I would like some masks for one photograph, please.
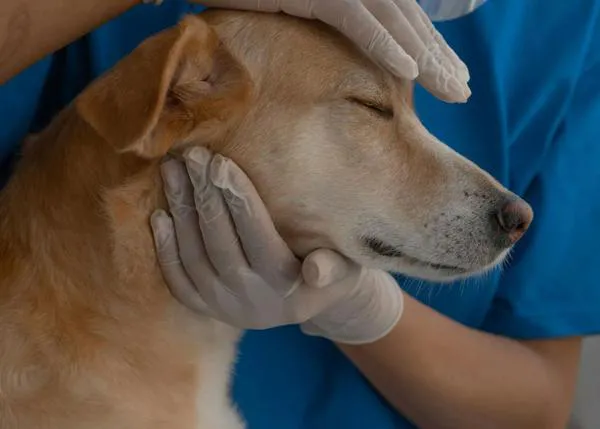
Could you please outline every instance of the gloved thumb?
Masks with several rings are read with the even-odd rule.
[[[302,263],[302,275],[305,282],[308,286],[318,288],[323,288],[338,282],[344,279],[350,274],[352,266],[352,262],[334,251],[327,249],[319,249],[309,254]]]

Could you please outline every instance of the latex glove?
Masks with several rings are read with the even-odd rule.
[[[304,323],[303,328],[309,334],[322,336],[339,342],[356,344],[374,341],[386,335],[399,319],[402,312],[402,294],[395,281],[385,272],[361,268],[331,250],[317,250],[302,262],[296,258],[277,232],[261,199],[245,174],[231,161],[218,155],[213,157],[206,149],[196,148],[185,154],[185,164],[172,159],[161,165],[171,216],[159,210],[151,217],[158,259],[171,292],[180,302],[192,310],[243,329],[264,329],[284,325]]]
[[[434,27],[430,19],[415,0],[195,0],[197,2],[210,7],[250,10],[265,12],[281,12],[300,17],[320,20],[332,26],[349,38],[375,62],[397,76],[411,80],[415,79],[433,94],[443,100],[453,102],[465,102],[471,94],[468,84],[469,73],[467,68]]]

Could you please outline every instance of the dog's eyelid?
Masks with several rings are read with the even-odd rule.
[[[394,109],[390,106],[386,106],[384,103],[366,98],[353,96],[345,98],[349,101],[372,110],[379,114],[387,119],[390,119],[394,117]]]

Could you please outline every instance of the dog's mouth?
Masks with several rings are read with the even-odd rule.
[[[391,258],[399,258],[413,266],[430,268],[439,271],[456,274],[465,273],[469,271],[468,269],[456,266],[432,262],[423,260],[407,254],[399,248],[386,243],[382,240],[374,237],[366,237],[362,240],[365,246],[378,255]]]

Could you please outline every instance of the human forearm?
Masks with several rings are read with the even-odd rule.
[[[568,343],[561,347],[560,357],[551,361],[532,348],[519,342],[469,329],[441,315],[411,298],[406,296],[404,313],[400,322],[388,336],[373,344],[360,346],[340,346],[377,388],[391,403],[423,429],[535,428],[564,429],[570,408],[578,359],[579,340],[562,340]]]
[[[0,85],[36,61],[48,54],[66,45],[82,35],[137,4],[141,0],[1,0],[0,5]]]

